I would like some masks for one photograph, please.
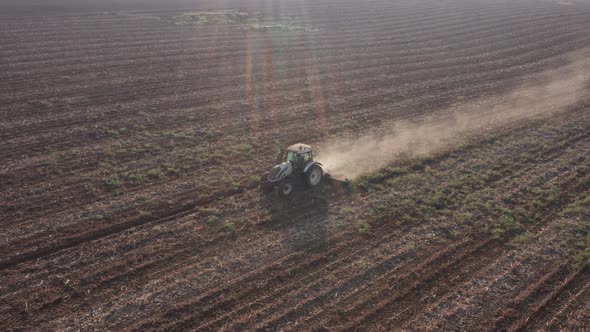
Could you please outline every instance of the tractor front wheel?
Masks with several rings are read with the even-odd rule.
[[[306,182],[309,187],[314,187],[318,186],[321,182],[323,175],[323,171],[321,167],[317,165],[313,165],[305,174],[305,178]]]
[[[286,197],[290,195],[293,192],[294,186],[292,181],[286,179],[284,180],[283,180],[279,186],[279,194],[284,197]]]
[[[272,192],[273,188],[273,184],[272,183],[268,181],[268,171],[261,176],[260,182],[260,186],[263,192],[268,193]]]

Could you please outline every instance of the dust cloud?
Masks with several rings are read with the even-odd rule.
[[[481,99],[472,102],[454,105],[441,114],[446,114],[437,119],[424,120],[420,123],[398,122],[384,126],[381,134],[370,134],[354,138],[329,141],[319,145],[321,149],[318,159],[322,162],[327,171],[333,175],[353,179],[359,176],[379,169],[401,158],[410,158],[433,153],[475,139],[479,136],[500,129],[504,126],[519,121],[543,118],[553,114],[566,111],[583,98],[590,96],[588,85],[590,81],[590,49],[585,49],[569,56],[569,65],[546,71],[527,80],[529,83],[522,85],[511,92],[497,97]]]

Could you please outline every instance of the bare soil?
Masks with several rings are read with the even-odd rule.
[[[257,177],[273,165],[277,147],[303,142],[322,148],[321,142],[373,132],[388,122],[443,117],[449,105],[502,95],[527,82],[532,75],[567,64],[567,54],[590,46],[590,4],[583,1],[370,1],[239,1],[170,4],[128,2],[111,7],[77,3],[44,7],[34,2],[3,7],[0,27],[0,330],[327,330],[389,331],[394,330],[586,330],[590,324],[590,223],[590,91],[563,112],[541,119],[517,121],[423,157],[401,158],[382,169],[357,179],[352,193],[330,186],[298,192],[288,200],[259,192]],[[244,29],[253,22],[175,24],[174,18],[184,13],[229,9],[307,29]]]

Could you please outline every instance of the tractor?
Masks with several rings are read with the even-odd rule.
[[[263,174],[261,178],[260,186],[264,192],[272,192],[278,185],[279,194],[284,197],[288,196],[293,192],[295,185],[303,183],[310,188],[314,188],[319,186],[324,178],[344,183],[348,189],[350,186],[350,180],[339,180],[333,179],[330,175],[325,173],[320,162],[313,159],[313,154],[312,147],[305,144],[299,143],[291,146],[286,149],[281,149],[277,157],[278,165],[274,166],[270,171]]]

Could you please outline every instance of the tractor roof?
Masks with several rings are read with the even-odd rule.
[[[312,147],[308,145],[300,143],[297,143],[287,148],[288,151],[296,152],[301,153],[310,152],[312,149]]]

